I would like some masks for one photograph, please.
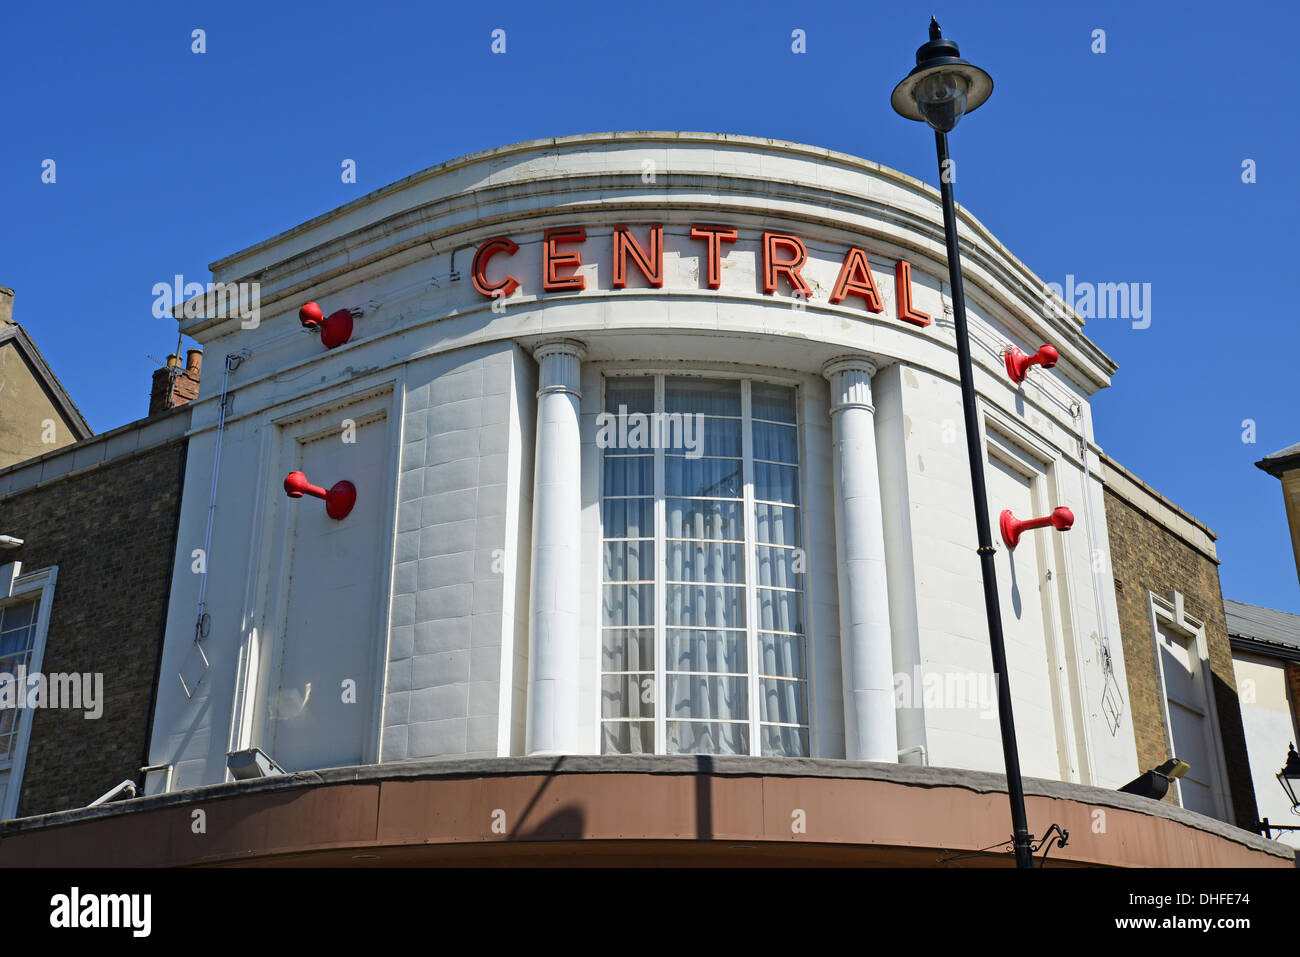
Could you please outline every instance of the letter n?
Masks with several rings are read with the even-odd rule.
[[[638,244],[626,226],[615,226],[613,233],[613,287],[621,289],[626,287],[626,275],[627,259],[629,254],[652,288],[661,288],[663,284],[663,225],[655,225],[650,228],[650,251],[648,255]]]

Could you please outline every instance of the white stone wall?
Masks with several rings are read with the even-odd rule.
[[[1296,741],[1296,729],[1283,661],[1240,651],[1233,651],[1233,658],[1248,754],[1259,817],[1277,825],[1294,825],[1300,823],[1291,812],[1290,803],[1276,777],[1278,771],[1285,763],[1288,747]],[[1273,832],[1275,840],[1300,848],[1300,831]]]
[[[515,627],[513,606],[507,603],[505,564],[508,551],[515,556],[520,501],[510,501],[510,479],[519,473],[518,420],[511,415],[517,353],[509,346],[466,350],[413,362],[407,372],[391,628],[388,653],[382,761],[456,754],[491,756],[498,754],[503,680],[512,689]],[[511,469],[512,436],[517,453]]]

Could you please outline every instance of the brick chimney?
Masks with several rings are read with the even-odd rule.
[[[203,353],[201,349],[189,349],[186,355],[186,364],[182,368],[179,355],[169,355],[166,368],[154,370],[149,410],[150,416],[190,402],[198,397]]]
[[[11,288],[4,286],[0,286],[0,325],[10,324],[13,323],[13,310],[14,292]]]

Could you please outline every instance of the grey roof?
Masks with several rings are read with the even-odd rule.
[[[1224,599],[1227,629],[1230,638],[1243,638],[1300,651],[1300,615]]]
[[[1300,442],[1268,455],[1254,464],[1259,468],[1279,478],[1282,473],[1300,465]]]

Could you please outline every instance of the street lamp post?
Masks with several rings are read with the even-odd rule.
[[[987,101],[994,85],[988,73],[960,58],[957,43],[943,39],[939,25],[933,17],[930,23],[930,41],[917,49],[917,67],[894,89],[891,100],[894,110],[907,119],[926,122],[935,132],[965,427],[992,659],[997,685],[999,719],[1013,829],[1013,841],[1017,868],[1033,868],[1032,837],[1028,830],[1024,797],[1012,711],[990,523],[963,290],[952,182],[954,177],[946,137],[962,117]]]

